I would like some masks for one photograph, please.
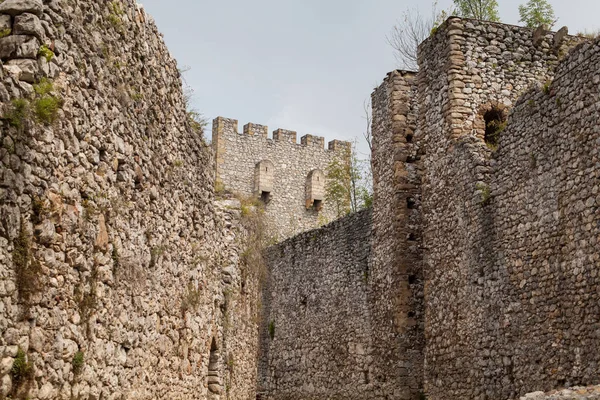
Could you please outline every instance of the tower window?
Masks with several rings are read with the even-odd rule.
[[[266,204],[270,201],[273,190],[274,174],[273,175],[274,170],[272,162],[268,160],[263,160],[256,164],[255,168],[254,187],[254,192],[257,198],[258,197]]]
[[[312,170],[308,175],[306,181],[305,187],[306,195],[305,193],[306,205],[306,209],[313,209],[316,211],[320,211],[322,208],[325,195],[325,190],[324,185],[325,177],[323,172],[319,170]]]
[[[487,146],[494,150],[498,146],[500,135],[506,127],[506,116],[504,111],[497,107],[492,107],[491,109],[485,112],[483,116],[485,123],[485,129],[484,140]]]

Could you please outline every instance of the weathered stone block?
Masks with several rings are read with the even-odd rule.
[[[22,45],[32,39],[30,36],[20,35],[12,35],[0,39],[0,59],[5,60],[18,57],[17,52],[21,45]]]
[[[14,35],[35,35],[38,39],[43,40],[44,36],[44,30],[40,22],[40,19],[36,15],[28,13],[24,13],[15,17],[14,21],[13,30]]]
[[[7,62],[7,66],[14,67],[18,68],[20,70],[19,77],[20,80],[30,83],[34,83],[38,75],[39,68],[37,60],[25,59],[14,59]]]
[[[25,13],[31,13],[36,15],[41,16],[43,12],[43,4],[41,0],[6,0],[0,4],[0,14],[6,14],[14,16],[19,15]]]

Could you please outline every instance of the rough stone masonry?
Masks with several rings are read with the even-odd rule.
[[[245,265],[239,260],[248,235],[240,223],[239,201],[214,202],[211,152],[199,133],[189,127],[179,72],[150,17],[134,1],[32,0],[6,0],[0,4],[0,97],[2,112],[0,140],[0,398],[27,399],[130,399],[253,398],[256,378],[256,289],[251,279],[242,290]]]
[[[600,99],[600,43],[557,33],[451,17],[419,49],[420,72],[393,71],[373,93],[374,208],[290,238],[265,251],[269,274],[264,277],[254,258],[258,232],[248,220],[254,209],[236,198],[216,199],[213,152],[189,123],[179,73],[150,17],[134,1],[4,0],[0,12],[0,398],[23,399],[317,399],[569,399],[598,397],[600,330],[599,268],[600,264]],[[321,166],[302,165],[294,156],[326,163],[342,144],[334,141],[332,152],[319,139],[307,136],[302,146],[295,143],[292,132],[280,130],[272,141],[264,137],[265,128],[250,124],[240,136],[233,120],[217,119],[217,132],[236,133],[229,139],[242,154],[247,145],[240,190],[276,201],[280,179],[275,172],[285,156],[297,165],[293,212],[319,206]],[[291,210],[271,213],[271,225]],[[226,168],[219,170],[217,177],[233,173]],[[289,150],[264,150],[285,144]],[[316,226],[312,218],[300,230]]]
[[[245,196],[260,198],[264,205],[265,215],[273,237],[278,241],[326,224],[336,219],[339,213],[326,199],[326,179],[329,167],[337,160],[342,166],[350,162],[351,142],[331,140],[325,150],[324,145],[324,138],[308,134],[301,137],[301,143],[297,144],[297,132],[283,129],[278,129],[273,132],[272,138],[268,138],[268,126],[251,123],[244,125],[243,134],[238,133],[238,120],[217,117],[213,122],[212,144],[215,152],[216,183],[219,190],[226,190]]]
[[[566,28],[557,33],[452,17],[419,47],[420,72],[393,71],[373,94],[373,136],[374,205],[370,232],[351,245],[352,232],[366,232],[363,223],[349,219],[286,241],[270,251],[271,280],[262,324],[259,387],[268,399],[350,398],[423,399],[597,398],[597,387],[561,390],[544,395],[544,391],[572,386],[597,384],[600,376],[599,344],[598,269],[600,265],[599,131],[600,43],[566,35]],[[354,328],[346,306],[349,291],[359,298],[354,315],[364,315],[359,329]],[[362,246],[371,242],[368,259],[364,264],[344,249]],[[356,290],[356,271],[361,264],[369,267],[365,285]],[[313,271],[316,257],[325,260],[326,277]],[[337,327],[335,345],[325,333],[328,327]],[[355,357],[356,343],[363,343],[360,360]],[[364,340],[365,325],[372,336]],[[316,283],[306,276],[319,276]],[[338,246],[329,244],[337,237]]]

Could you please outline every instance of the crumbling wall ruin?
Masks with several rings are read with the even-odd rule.
[[[566,54],[580,40],[566,35],[451,17],[420,47],[420,72],[393,71],[373,94],[373,136],[374,208],[286,240],[267,251],[270,275],[264,277],[257,259],[257,247],[255,206],[233,198],[214,200],[213,158],[201,135],[189,126],[179,73],[150,18],[132,1],[91,2],[80,0],[5,0],[0,6],[1,111],[0,158],[0,397],[41,399],[200,398],[254,399],[258,395],[280,399],[354,398],[359,399],[512,399],[531,392],[598,383],[600,244],[599,76],[600,42],[585,42]],[[278,163],[294,171],[293,212],[320,205],[323,189],[318,182],[329,159],[348,145],[334,141],[326,151],[320,138],[308,136],[298,146],[294,132],[279,130],[274,140],[266,139],[266,127],[251,124],[239,135],[234,120],[216,120],[216,158],[229,142],[253,158],[239,183],[239,192],[276,191]],[[596,394],[592,388],[547,395],[551,398]],[[297,229],[303,230],[322,224],[316,212]],[[307,160],[284,160],[279,145]],[[257,304],[260,281],[264,280],[262,307]],[[237,173],[235,162],[217,176]]]
[[[597,116],[597,44],[583,44],[567,56],[568,50],[582,40],[567,35],[465,19],[451,18],[420,47],[420,72],[393,71],[373,94],[373,150],[374,202],[366,298],[367,311],[356,312],[371,333],[365,353],[370,361],[368,372],[353,393],[345,391],[349,384],[332,376],[344,377],[348,363],[322,363],[342,353],[327,345],[330,335],[313,335],[314,320],[307,321],[296,304],[298,288],[317,297],[334,273],[326,268],[357,265],[346,256],[306,240],[310,236],[329,239],[339,234],[333,226],[288,240],[271,254],[270,263],[274,273],[264,306],[268,316],[263,322],[260,378],[267,396],[295,399],[357,395],[361,398],[434,399],[512,399],[533,391],[548,390],[576,384],[593,384],[598,372],[594,348],[598,346],[596,333],[598,243],[597,154],[598,138],[593,126]],[[329,301],[316,318],[336,324],[345,307]],[[363,337],[362,331],[339,326],[340,343]],[[281,333],[276,322],[274,338],[265,335],[274,315],[285,316]],[[349,285],[330,285],[329,295],[344,299]],[[343,245],[357,228],[344,226]],[[320,356],[304,348],[306,342],[319,349]],[[315,273],[315,258],[326,262]],[[353,236],[354,246],[365,244]]]

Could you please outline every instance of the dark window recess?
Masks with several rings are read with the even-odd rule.
[[[498,145],[499,139],[501,133],[506,127],[506,118],[504,113],[500,110],[496,108],[493,108],[484,114],[485,128],[485,132],[484,139],[486,144],[491,147],[495,147]]]
[[[416,200],[414,198],[410,197],[408,198],[407,199],[407,207],[410,209],[415,209],[416,207]]]
[[[265,191],[261,192],[261,200],[264,204],[268,204],[271,198],[270,192],[263,192]]]
[[[414,311],[410,311],[409,313],[408,311],[408,317],[410,318],[414,318],[416,314],[415,313]]]
[[[408,143],[412,143],[413,139],[413,135],[411,134],[407,134],[405,138],[406,138],[406,142]]]
[[[306,296],[302,296],[300,302],[302,306],[306,306],[307,304],[307,298]]]
[[[313,208],[317,211],[320,211],[322,208],[322,200],[314,200],[313,204]]]
[[[411,284],[415,284],[417,280],[417,279],[416,275],[409,275],[408,279],[408,283]]]
[[[408,236],[408,240],[411,241],[416,241],[417,239],[415,234],[414,233],[410,233]]]

